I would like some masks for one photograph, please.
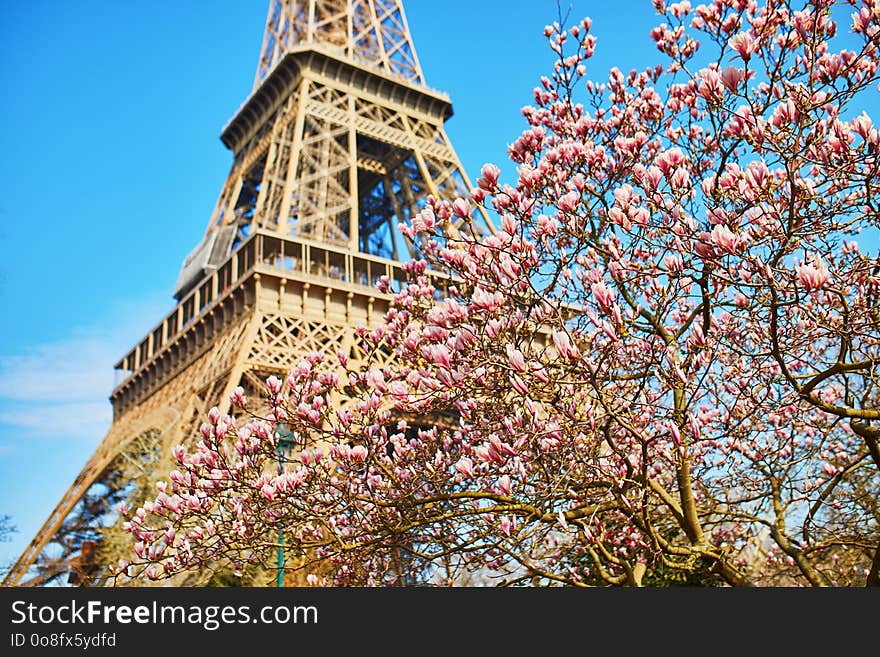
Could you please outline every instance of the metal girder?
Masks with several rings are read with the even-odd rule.
[[[312,43],[335,46],[349,59],[368,66],[373,66],[413,83],[424,84],[424,80],[408,28],[401,0],[271,0],[263,43],[254,84],[257,89],[278,62],[295,46]]]
[[[467,193],[466,176],[439,119],[433,121],[387,99],[383,105],[366,93],[356,94],[349,89],[335,88],[331,79],[316,80],[306,71],[296,89],[297,103],[288,102],[284,109],[271,116],[275,123],[271,130],[263,130],[264,137],[250,142],[234,164],[225,189],[240,189],[238,197],[223,191],[211,227],[231,222],[243,223],[242,217],[247,217],[253,228],[263,228],[348,247],[356,251],[370,244],[382,244],[381,249],[366,252],[383,256],[408,252],[409,247],[394,229],[385,240],[378,240],[365,233],[375,222],[364,220],[365,200],[371,188],[353,189],[361,171],[381,176],[394,173],[400,161],[412,155],[419,168],[406,183],[448,198]],[[353,158],[349,135],[354,135],[354,142],[366,140],[386,145],[384,152],[361,154],[357,148]],[[426,194],[411,196],[404,202],[407,212],[415,211],[424,201]],[[243,187],[240,182],[259,178],[259,182]],[[259,149],[259,156],[249,155],[248,148]],[[394,224],[406,218],[398,215]],[[256,198],[251,188],[259,188]]]
[[[355,332],[356,325],[375,326],[387,309],[389,297],[372,287],[378,275],[401,279],[398,257],[418,254],[413,245],[403,240],[396,226],[417,211],[429,193],[448,199],[467,192],[469,182],[442,125],[451,112],[447,98],[426,88],[400,0],[271,0],[254,89],[235,141],[235,158],[205,233],[234,224],[237,236],[224,260],[195,278],[180,294],[177,307],[116,365],[124,379],[113,392],[114,420],[101,444],[5,578],[3,585],[39,584],[57,575],[60,564],[47,561],[47,571],[32,578],[30,570],[91,486],[101,481],[110,466],[148,432],[157,432],[163,461],[169,464],[172,447],[193,438],[211,405],[227,412],[229,395],[237,384],[256,391],[267,372],[284,373],[309,351],[345,352],[356,362],[362,355]],[[296,62],[278,70],[288,76],[269,76],[292,48],[299,48]],[[486,231],[493,230],[484,212],[475,218]],[[332,50],[337,68],[322,54]],[[273,252],[268,242],[278,243],[281,252]],[[341,65],[346,75],[333,76]]]

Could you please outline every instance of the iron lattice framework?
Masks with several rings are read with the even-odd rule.
[[[214,405],[227,412],[229,395],[238,384],[259,398],[266,375],[285,373],[309,351],[344,352],[355,362],[364,356],[354,330],[357,325],[375,326],[386,311],[391,297],[374,288],[381,275],[392,281],[392,290],[405,279],[399,262],[416,254],[417,247],[403,239],[397,227],[421,206],[428,194],[450,199],[468,192],[467,177],[442,126],[453,112],[448,96],[425,86],[400,0],[271,0],[254,90],[221,133],[235,158],[201,242],[184,260],[175,291],[177,306],[116,364],[119,382],[110,396],[115,416],[107,435],[4,580],[4,585],[40,584],[70,569],[64,563],[77,563],[76,582],[100,582],[100,571],[88,571],[80,548],[71,537],[72,518],[83,513],[87,493],[134,463],[153,463],[145,476],[151,483],[169,469],[171,448],[192,441],[207,410]],[[483,213],[473,225],[479,232],[493,229]],[[158,458],[143,456],[146,442]],[[53,544],[60,555],[43,554]]]
[[[295,47],[305,44],[318,44],[335,48],[343,58],[379,68],[384,72],[398,75],[413,83],[424,84],[424,80],[410,35],[401,0],[305,0],[295,1],[271,0],[263,45],[254,85],[257,89],[278,62]]]

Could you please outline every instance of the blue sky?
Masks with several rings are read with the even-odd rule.
[[[0,173],[6,193],[0,196],[0,303],[5,312],[0,327],[0,515],[9,513],[20,530],[12,542],[0,544],[0,564],[16,558],[103,437],[112,416],[108,396],[114,384],[112,365],[173,307],[172,291],[182,259],[201,238],[232,159],[219,139],[221,129],[251,90],[264,27],[267,0],[156,0],[146,3],[87,0],[0,0],[0,87],[5,91],[0,110]],[[450,94],[456,112],[446,128],[472,181],[485,161],[495,161],[509,179],[514,169],[506,160],[506,147],[525,126],[518,109],[531,102],[532,89],[554,60],[542,35],[543,26],[557,18],[557,0],[407,0],[407,15],[427,84]],[[603,0],[560,0],[574,21],[590,14],[600,45],[590,75],[601,79],[612,65],[625,71],[655,63],[654,47],[647,34],[657,21],[649,0],[610,3]]]
[[[17,557],[97,446],[111,421],[112,365],[173,307],[172,291],[182,259],[201,238],[232,159],[219,139],[221,128],[251,91],[268,3],[196,0],[138,3],[85,0],[0,0],[0,86],[7,91],[0,109],[0,173],[7,193],[0,197],[0,302],[5,310],[0,327],[0,515],[9,513],[20,530],[10,543],[0,543],[0,565]],[[446,128],[472,180],[484,162],[495,161],[509,175],[505,148],[525,126],[518,109],[531,101],[531,90],[553,61],[542,35],[543,25],[558,18],[556,0],[409,1],[404,6],[427,83],[450,94],[456,112]],[[591,14],[604,51],[597,60],[596,75],[615,64],[626,70],[653,57],[648,32],[655,22],[650,4],[623,22],[607,2],[579,0],[570,3],[574,20]]]

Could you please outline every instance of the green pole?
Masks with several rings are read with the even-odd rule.
[[[279,527],[278,539],[279,543],[277,550],[277,578],[276,585],[280,588],[284,586],[284,563],[283,530]]]
[[[284,542],[283,527],[279,522],[278,536],[277,559],[277,568],[276,585],[279,589],[284,586]],[[278,465],[278,474],[280,475],[283,470],[282,460],[283,456],[281,436],[279,434],[277,443]]]
[[[284,450],[292,448],[294,442],[290,431],[285,424],[279,423],[276,427],[277,445],[276,450],[277,454],[278,474],[283,474],[283,466]],[[279,522],[278,532],[277,565],[276,586],[280,588],[284,586],[284,541],[283,526]]]

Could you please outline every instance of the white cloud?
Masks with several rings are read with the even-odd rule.
[[[110,339],[101,340],[97,338],[74,338],[64,341],[33,346],[25,355],[0,357],[0,397],[8,400],[59,403],[90,400],[102,397],[106,398],[113,386],[113,365],[120,357],[120,347]]]
[[[0,338],[0,514],[10,513],[19,529],[10,542],[0,544],[0,564],[14,560],[26,547],[68,486],[76,477],[106,433],[112,419],[112,408],[108,398],[114,384],[113,365],[169,312],[172,306],[169,295],[163,292],[148,297],[111,304],[106,315],[94,318],[89,324],[72,327],[59,326],[54,340],[33,343],[18,353],[11,353],[6,343]]]
[[[98,441],[103,436],[111,421],[112,411],[108,398],[115,384],[113,365],[169,311],[169,302],[157,295],[140,302],[130,300],[116,304],[106,318],[98,318],[93,325],[70,328],[66,336],[55,341],[32,345],[23,353],[16,354],[0,353],[0,426],[0,433],[7,443],[14,443],[17,429],[30,436],[52,437]]]
[[[0,411],[0,424],[6,425],[27,431],[29,436],[38,437],[83,440],[96,442],[101,439],[109,427],[112,417],[112,408],[108,401],[96,402],[85,401],[81,402],[33,405]]]

